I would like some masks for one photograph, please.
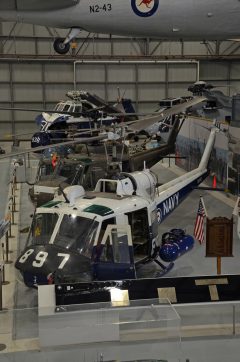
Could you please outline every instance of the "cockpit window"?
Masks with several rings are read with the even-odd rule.
[[[48,244],[51,238],[54,229],[58,219],[58,214],[54,213],[44,213],[40,214],[35,214],[32,225],[32,244],[35,245],[44,245]]]
[[[116,193],[117,186],[117,182],[107,181],[105,181],[105,192],[112,193]]]
[[[92,105],[86,102],[83,102],[82,107],[83,105],[83,110],[85,111],[89,110],[93,110],[94,109]]]
[[[68,112],[70,108],[70,105],[68,104],[66,104],[63,109],[62,111],[64,112]]]
[[[75,106],[74,112],[77,113],[81,113],[82,111],[82,107],[78,105],[79,106]]]
[[[60,102],[62,103],[58,103],[55,108],[54,110],[57,111],[62,111],[64,107],[64,103]]]
[[[64,215],[57,234],[54,241],[54,245],[58,245],[58,246],[78,253],[88,257],[91,257],[93,245],[96,233],[99,223],[93,219],[91,219],[69,214],[71,215]]]
[[[54,108],[54,111],[60,110],[61,104],[62,103],[58,103]]]

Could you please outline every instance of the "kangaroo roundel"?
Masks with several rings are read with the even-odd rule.
[[[131,0],[131,2],[132,8],[136,15],[143,17],[149,17],[153,15],[157,10],[159,5],[159,0]]]

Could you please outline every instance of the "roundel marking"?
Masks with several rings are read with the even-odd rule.
[[[160,224],[162,220],[162,212],[161,208],[158,208],[157,211],[157,222]]]
[[[157,10],[159,5],[159,0],[131,0],[131,4],[132,8],[136,15],[143,17],[149,17],[153,15]]]

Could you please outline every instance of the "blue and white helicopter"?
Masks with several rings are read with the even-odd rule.
[[[94,94],[81,90],[76,90],[72,91],[68,91],[66,94],[69,99],[57,103],[53,111],[45,111],[38,115],[35,120],[41,131],[35,133],[32,137],[31,142],[31,147],[34,148],[41,146],[49,145],[63,141],[72,136],[73,137],[79,136],[80,134],[86,137],[90,137],[97,134],[102,127],[112,125],[110,124],[120,122],[121,118],[120,112],[134,112],[134,109],[129,99],[121,98],[120,103],[115,106],[110,105]],[[110,117],[107,113],[111,113]]]
[[[99,179],[93,192],[86,192],[82,186],[71,186],[65,189],[63,195],[37,209],[34,216],[26,247],[16,261],[15,266],[22,274],[25,284],[31,287],[42,284],[58,282],[73,282],[99,280],[120,280],[137,278],[142,265],[151,262],[155,261],[160,269],[154,276],[159,278],[173,267],[173,261],[193,247],[193,238],[185,235],[180,230],[172,230],[171,238],[164,239],[163,246],[160,241],[159,226],[193,190],[199,186],[209,173],[208,164],[218,128],[213,126],[198,168],[158,187],[155,175],[148,168],[142,171],[130,173],[121,173],[113,179]],[[161,261],[160,257],[169,264],[165,266]]]

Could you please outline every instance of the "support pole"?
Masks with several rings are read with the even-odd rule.
[[[236,333],[236,307],[237,306],[233,305],[233,334],[235,337]]]
[[[2,285],[6,285],[10,284],[10,282],[5,280],[5,254],[4,247],[4,243],[2,243],[2,253],[3,257],[2,272]]]
[[[9,260],[9,242],[8,231],[5,235],[5,239],[6,251],[6,259],[5,264],[10,264],[13,262]]]
[[[217,275],[221,275],[221,257],[217,257]]]
[[[2,289],[2,282],[3,278],[2,277],[3,266],[4,265],[0,264],[0,313],[3,309],[3,301],[2,296],[3,298]]]
[[[3,264],[0,264],[0,313],[4,312],[3,311],[3,295],[2,291],[3,279],[2,275],[3,269]],[[0,343],[0,352],[6,349],[6,345]]]

